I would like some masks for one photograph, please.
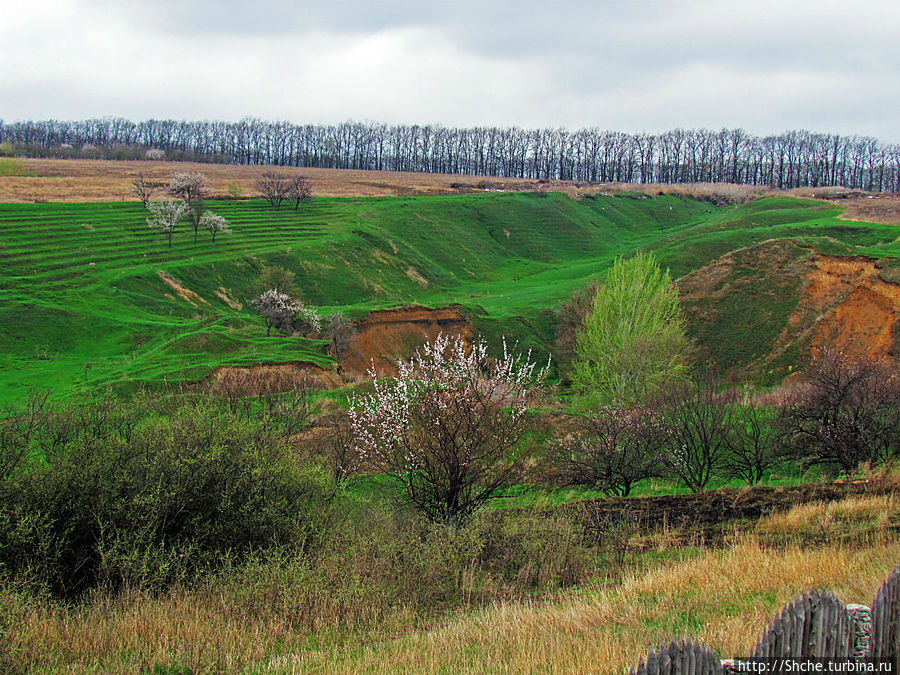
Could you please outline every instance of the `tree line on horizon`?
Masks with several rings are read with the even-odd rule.
[[[222,163],[422,172],[544,180],[555,179],[594,182],[657,183],[734,183],[785,189],[801,187],[839,186],[870,191],[900,192],[900,144],[884,143],[872,137],[795,130],[761,137],[739,129],[676,129],[660,133],[626,133],[590,127],[571,131],[564,128],[476,127],[470,128],[349,121],[334,125],[278,123],[248,117],[237,122],[169,120],[130,121],[116,117],[75,121],[59,120],[0,122],[0,153],[37,157],[73,157],[119,159],[162,159]]]

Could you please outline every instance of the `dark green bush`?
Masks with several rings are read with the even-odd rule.
[[[0,516],[0,573],[41,581],[58,595],[70,596],[93,587],[161,588],[190,578],[227,560],[240,560],[250,552],[274,546],[304,547],[322,532],[332,489],[325,478],[298,465],[284,437],[264,418],[234,413],[210,398],[184,401],[165,417],[149,407],[136,406],[133,410],[110,401],[58,411],[48,417],[25,464],[2,476]]]

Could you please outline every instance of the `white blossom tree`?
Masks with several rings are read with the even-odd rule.
[[[218,233],[231,233],[228,221],[222,216],[209,211],[205,211],[200,218],[199,225],[209,231],[212,237],[213,244]]]
[[[525,416],[531,392],[545,379],[548,368],[538,370],[530,355],[511,354],[504,340],[502,357],[489,360],[486,345],[481,339],[470,345],[460,336],[440,335],[432,342],[426,343],[411,360],[398,362],[399,376],[379,381],[372,370],[374,393],[353,397],[349,413],[352,433],[362,460],[398,481],[407,500],[432,521],[456,524],[464,520],[488,500],[503,496],[502,491],[516,479],[522,466],[514,450],[525,429]]]
[[[161,232],[167,236],[169,249],[171,247],[172,241],[172,237],[179,224],[188,216],[190,209],[189,205],[182,202],[162,201],[164,202],[150,202],[147,207],[151,214],[146,223],[152,228]]]
[[[264,292],[252,300],[251,303],[266,322],[267,336],[271,336],[271,329],[275,327],[284,332],[288,332],[292,330],[296,321],[304,322],[312,331],[319,332],[321,325],[319,316],[315,309],[304,305],[302,301],[280,291],[276,288]]]
[[[194,231],[194,242],[197,242],[199,229],[201,225],[201,220],[204,210],[204,200],[210,196],[210,190],[208,178],[205,174],[197,172],[190,173],[186,172],[175,172],[167,188],[169,194],[182,200],[189,208],[188,214],[190,216]]]

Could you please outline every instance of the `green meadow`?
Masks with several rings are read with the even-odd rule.
[[[356,319],[372,309],[417,304],[433,307],[457,304],[479,332],[494,341],[504,334],[542,356],[552,351],[558,307],[577,289],[600,277],[614,258],[641,249],[651,250],[677,278],[726,253],[772,239],[790,239],[798,246],[841,255],[900,256],[895,227],[838,220],[839,207],[807,199],[771,198],[727,208],[673,196],[597,196],[575,200],[557,193],[498,193],[433,197],[317,198],[295,210],[271,211],[263,200],[209,201],[206,207],[228,218],[234,231],[213,241],[201,231],[197,243],[188,224],[175,234],[173,246],[146,225],[146,212],[139,203],[60,204],[0,204],[0,342],[3,346],[0,403],[17,403],[35,386],[60,395],[110,386],[128,390],[141,384],[200,380],[216,366],[303,360],[327,367],[331,361],[323,340],[266,336],[265,327],[248,304],[263,266],[277,264],[294,272],[305,302],[326,314],[341,313]],[[170,277],[185,289],[180,295],[162,276]]]

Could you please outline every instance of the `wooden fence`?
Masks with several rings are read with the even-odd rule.
[[[806,592],[791,601],[778,613],[758,640],[749,658],[778,657],[807,658],[823,657],[842,658],[884,657],[894,659],[896,673],[900,670],[900,565],[889,576],[877,592],[870,608],[862,605],[844,605],[831,593],[819,591]],[[665,644],[631,669],[631,675],[714,675],[741,671],[739,660],[722,660],[709,648],[698,642],[682,640]]]

